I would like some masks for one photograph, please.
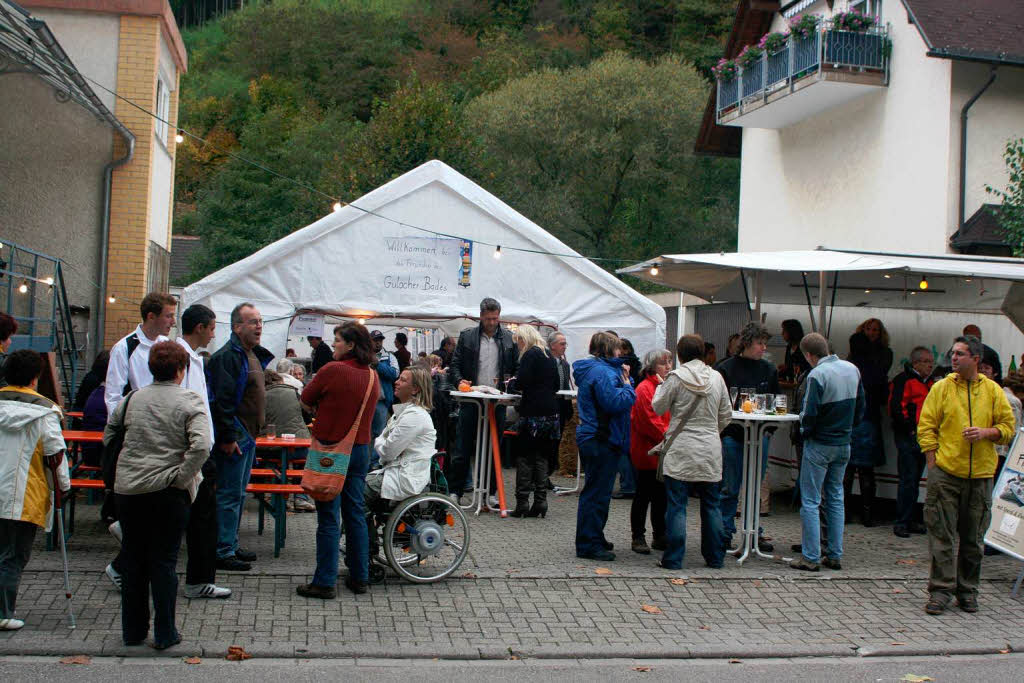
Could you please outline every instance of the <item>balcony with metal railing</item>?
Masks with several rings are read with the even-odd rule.
[[[792,33],[782,48],[772,53],[766,52],[752,64],[739,68],[734,78],[717,81],[716,121],[720,125],[757,128],[784,128],[831,108],[864,96],[889,84],[891,44],[887,27],[874,28],[862,32],[820,27],[805,38]]]

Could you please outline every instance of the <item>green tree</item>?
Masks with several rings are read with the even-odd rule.
[[[735,161],[695,157],[692,148],[707,95],[707,84],[691,66],[672,55],[651,64],[614,52],[584,67],[561,71],[543,70],[512,81],[501,89],[473,100],[466,112],[467,125],[479,137],[492,164],[496,192],[529,217],[578,250],[601,257],[637,259],[668,251],[697,251],[730,248],[735,244],[735,225],[738,196],[738,166]]]
[[[1005,191],[986,185],[987,192],[1000,198],[1002,204],[994,213],[1006,236],[1015,256],[1024,257],[1024,138],[1008,140],[1003,156],[1008,174],[1008,181]]]

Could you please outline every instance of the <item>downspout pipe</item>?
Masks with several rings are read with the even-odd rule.
[[[981,96],[993,83],[996,79],[998,66],[992,65],[988,80],[965,104],[961,110],[960,119],[960,151],[959,206],[958,229],[963,229],[965,221],[966,186],[967,164],[968,118],[968,111]]]
[[[125,140],[127,151],[123,157],[114,160],[104,166],[103,209],[100,254],[100,270],[99,274],[100,300],[97,315],[97,349],[105,348],[105,310],[107,303],[108,253],[109,244],[112,188],[112,174],[115,169],[130,162],[133,158],[136,139],[133,134],[129,133]]]

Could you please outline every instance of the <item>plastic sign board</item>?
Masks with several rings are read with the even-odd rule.
[[[1005,464],[994,485],[991,522],[984,538],[984,543],[1024,561],[1024,427],[1018,431],[1010,447]]]
[[[323,338],[324,334],[324,315],[320,314],[300,314],[293,319],[288,335],[306,337],[310,336]]]

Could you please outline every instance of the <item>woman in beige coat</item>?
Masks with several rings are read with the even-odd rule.
[[[657,390],[651,404],[656,413],[671,412],[661,467],[667,496],[666,533],[667,546],[659,565],[667,569],[681,569],[685,553],[687,504],[689,494],[700,496],[701,528],[701,551],[707,566],[714,568],[722,567],[725,548],[723,524],[719,508],[719,492],[722,475],[722,459],[720,433],[730,422],[732,411],[727,388],[722,376],[704,363],[704,343],[700,335],[685,335],[678,341],[677,352],[680,366],[671,372]]]

